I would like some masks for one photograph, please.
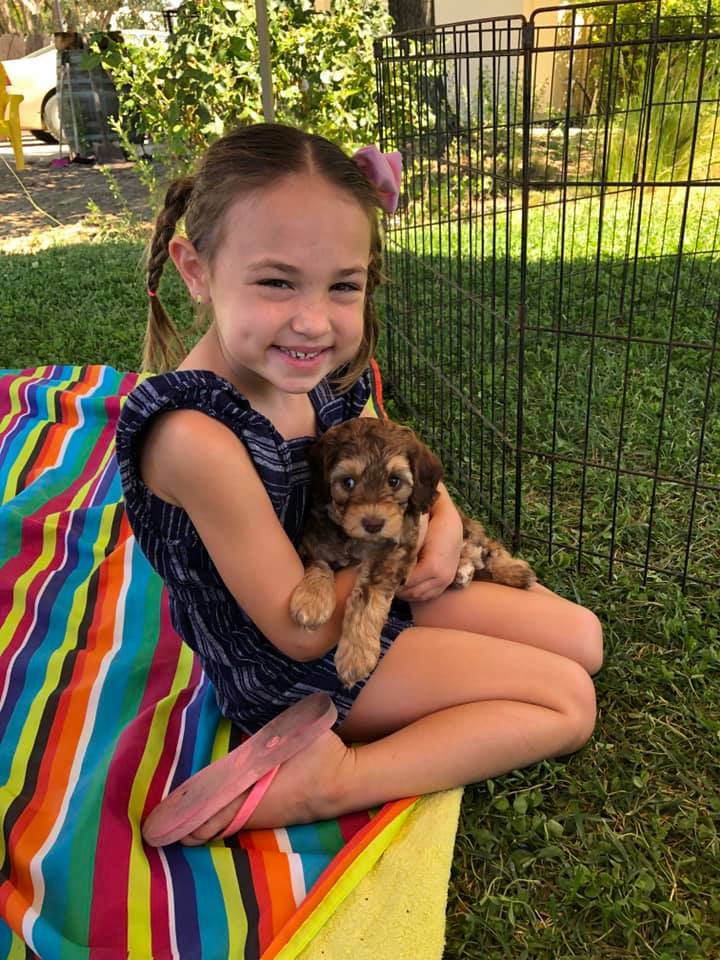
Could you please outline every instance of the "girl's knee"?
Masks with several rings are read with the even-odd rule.
[[[574,659],[592,676],[601,669],[603,662],[603,633],[602,626],[597,616],[591,610],[576,604],[573,626],[575,653]]]
[[[597,713],[595,689],[592,679],[584,666],[578,663],[569,663],[564,677],[563,704],[567,722],[567,743],[566,752],[571,753],[581,748],[590,738],[595,728]]]

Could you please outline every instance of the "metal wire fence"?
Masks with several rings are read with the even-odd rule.
[[[717,354],[720,317],[720,18],[709,5],[702,16],[666,17],[663,0],[552,7],[525,17],[479,20],[382,38],[375,47],[382,146],[403,151],[407,179],[400,210],[387,224],[388,275],[382,361],[389,392],[443,458],[451,485],[474,513],[489,520],[524,553],[613,572],[618,564],[637,569],[642,576],[715,586],[720,584],[720,429]]]

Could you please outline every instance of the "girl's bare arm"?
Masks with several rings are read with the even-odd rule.
[[[293,659],[307,661],[321,657],[336,644],[340,634],[345,602],[357,575],[353,569],[336,573],[337,606],[329,622],[315,631],[302,630],[290,617],[290,596],[304,574],[303,564],[279,521],[263,484],[244,445],[227,427],[198,411],[182,410],[163,415],[152,427],[143,452],[141,467],[144,481],[153,492],[186,511],[226,585],[238,603],[267,638],[280,650]]]

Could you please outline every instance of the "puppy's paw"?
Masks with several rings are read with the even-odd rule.
[[[336,601],[334,583],[323,579],[306,577],[298,585],[292,595],[290,603],[290,613],[293,620],[298,626],[308,630],[317,629],[328,621],[334,612]]]
[[[466,588],[474,578],[476,570],[475,565],[470,561],[461,561],[456,572],[453,586],[457,588]]]
[[[342,637],[336,651],[335,658],[335,664],[338,676],[345,687],[349,689],[360,680],[365,679],[372,671],[378,662],[380,650],[379,642],[372,644],[361,644],[356,641],[346,639]]]
[[[457,588],[465,588],[486,566],[488,551],[481,543],[466,539],[463,543],[458,562],[458,566],[453,585]]]

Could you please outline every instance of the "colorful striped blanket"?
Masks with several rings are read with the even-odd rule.
[[[113,449],[114,427],[121,404],[139,377],[102,366],[52,366],[19,372],[0,372],[0,854],[0,957],[81,958],[285,958],[296,957],[384,850],[414,806],[412,799],[330,822],[282,830],[245,832],[229,841],[196,848],[149,849],[141,842],[141,819],[167,791],[237,743],[236,734],[218,714],[211,688],[194,658],[171,628],[162,584],[136,546],[125,519]]]

